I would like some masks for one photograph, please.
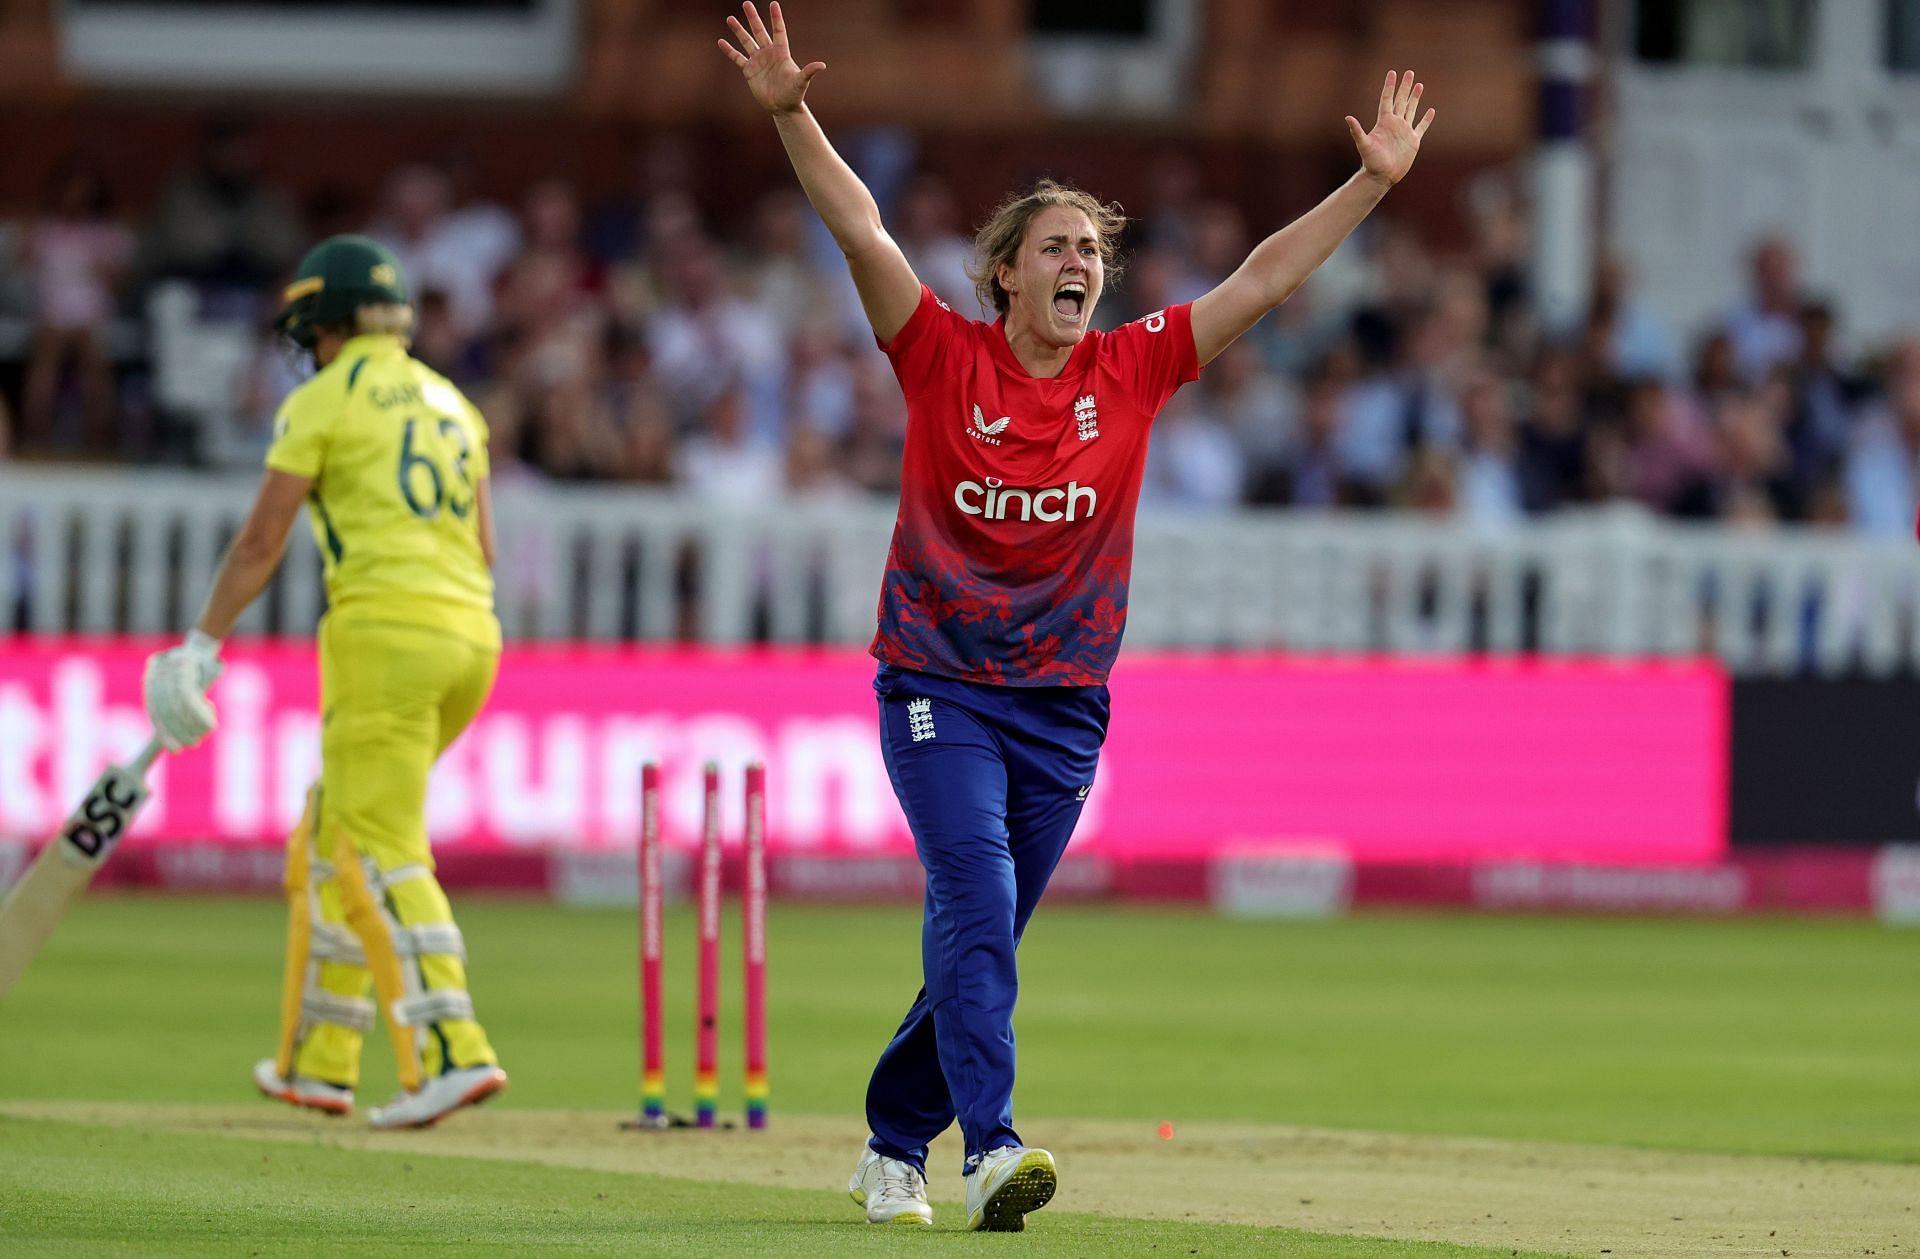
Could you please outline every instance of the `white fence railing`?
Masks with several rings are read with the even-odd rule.
[[[1643,655],[1717,654],[1739,672],[1909,672],[1920,662],[1920,548],[1811,528],[1740,531],[1663,522],[1627,507],[1553,517],[1506,532],[1475,532],[1414,516],[1247,513],[1223,518],[1143,515],[1139,523],[1127,644],[1136,647]],[[866,643],[894,512],[890,503],[759,503],[726,510],[668,493],[511,481],[495,490],[501,541],[499,610],[509,635],[520,638]],[[11,465],[0,470],[0,631],[166,633],[179,631],[196,613],[222,549],[250,503],[254,477],[137,470],[89,471]],[[242,631],[307,634],[324,608],[319,555],[302,527],[274,584],[241,624]]]

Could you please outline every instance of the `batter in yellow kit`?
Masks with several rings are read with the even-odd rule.
[[[507,1082],[467,992],[464,941],[437,880],[425,825],[426,788],[432,765],[484,704],[497,670],[501,632],[493,611],[492,530],[485,423],[457,388],[407,353],[412,312],[393,256],[370,239],[333,237],[310,252],[288,290],[279,326],[313,354],[320,371],[287,399],[279,414],[259,499],[224,563],[200,623],[186,645],[156,656],[148,671],[149,709],[164,740],[192,743],[208,686],[218,674],[218,643],[276,566],[294,513],[305,502],[324,558],[329,609],[319,628],[323,770],[288,849],[289,930],[278,1052],[254,1070],[260,1091],[293,1104],[342,1114],[351,1108],[363,1037],[379,1010],[388,1017],[403,1093],[370,1115],[375,1127],[418,1127],[499,1091]]]

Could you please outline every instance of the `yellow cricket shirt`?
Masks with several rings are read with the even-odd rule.
[[[376,335],[351,338],[331,363],[290,395],[280,409],[265,466],[311,479],[310,516],[323,555],[329,606],[379,614],[379,619],[442,629],[483,645],[498,646],[500,633],[493,611],[493,580],[480,545],[474,485],[489,472],[486,425],[476,408],[447,380],[410,356],[399,337]]]

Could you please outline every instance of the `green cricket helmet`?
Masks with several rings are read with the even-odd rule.
[[[352,323],[355,310],[368,305],[407,304],[409,300],[398,260],[385,246],[365,236],[347,234],[332,236],[307,252],[283,295],[283,307],[275,322],[276,330],[303,349],[312,351],[319,327]]]

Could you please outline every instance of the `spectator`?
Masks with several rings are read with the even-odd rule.
[[[1825,529],[1845,529],[1850,523],[1847,490],[1843,477],[1836,472],[1815,486],[1807,500],[1805,523]]]
[[[1761,239],[1750,256],[1751,289],[1747,302],[1733,311],[1725,322],[1736,368],[1744,382],[1756,382],[1775,366],[1794,361],[1801,353],[1800,309],[1803,303],[1796,254],[1790,242],[1780,236]]]
[[[1351,370],[1351,355],[1331,354],[1316,367],[1302,398],[1297,437],[1284,461],[1257,470],[1250,498],[1256,503],[1282,504],[1309,509],[1378,505],[1381,500],[1375,487],[1352,476],[1343,462],[1340,441],[1348,374]]]
[[[905,400],[887,361],[876,354],[860,360],[855,369],[851,428],[845,445],[844,468],[851,481],[869,491],[892,495],[899,493],[906,421]]]
[[[1484,281],[1471,273],[1457,268],[1447,268],[1437,275],[1433,315],[1435,343],[1433,348],[1434,370],[1450,385],[1460,385],[1477,376],[1484,368],[1485,349],[1490,340],[1491,316]]]
[[[626,480],[639,485],[669,487],[676,483],[680,458],[676,434],[664,407],[651,406],[628,413],[624,418],[624,449],[622,453],[623,474]]]
[[[587,372],[563,372],[548,380],[534,396],[535,404],[529,413],[534,466],[551,477],[568,480],[603,480],[617,477],[626,463],[627,446]]]
[[[1673,512],[1682,495],[1708,471],[1714,454],[1713,435],[1700,425],[1694,412],[1679,403],[1666,383],[1656,378],[1644,378],[1627,384],[1624,435],[1625,484],[1616,488],[1656,511]],[[1723,411],[1733,405],[1731,400],[1723,405]]]
[[[1344,473],[1369,487],[1383,502],[1391,486],[1401,478],[1407,453],[1405,399],[1385,364],[1376,363],[1364,372],[1357,370],[1359,358],[1357,347],[1345,343],[1329,356],[1338,366],[1334,372],[1344,380],[1339,406],[1340,418],[1333,432]]]
[[[1855,528],[1880,537],[1910,537],[1915,529],[1917,493],[1916,470],[1920,468],[1920,339],[1910,339],[1897,346],[1890,359],[1883,398],[1869,409],[1857,426],[1845,462],[1844,473],[1850,518]]]
[[[1528,210],[1510,172],[1489,170],[1468,185],[1465,201],[1473,236],[1471,262],[1482,282],[1492,347],[1502,354],[1509,367],[1517,369],[1524,362],[1531,338],[1531,302],[1529,273],[1532,263]]]
[[[526,236],[524,257],[548,258],[559,264],[570,285],[570,291],[583,302],[599,303],[604,292],[605,268],[585,252],[581,243],[581,213],[575,189],[565,180],[551,179],[534,184],[527,194],[523,211]]]
[[[1356,393],[1351,433],[1354,440],[1352,463],[1356,471],[1365,470],[1382,486],[1397,478],[1407,453],[1424,448],[1456,448],[1463,429],[1454,381],[1474,358],[1475,348],[1462,345],[1458,322],[1441,311],[1419,315],[1400,342],[1399,364],[1393,375],[1378,377]]]
[[[1803,494],[1830,478],[1843,456],[1855,413],[1866,392],[1865,384],[1844,366],[1835,345],[1836,318],[1832,307],[1822,301],[1804,303],[1800,313],[1801,354],[1791,369],[1780,368],[1791,394],[1791,414],[1786,431],[1796,483]]]
[[[790,418],[789,433],[804,429],[825,435],[835,441],[845,438],[851,429],[856,375],[854,359],[836,341],[830,331],[815,326],[799,329],[790,343],[791,356],[786,407]]]
[[[216,453],[228,464],[256,468],[261,464],[272,438],[273,423],[283,400],[312,374],[305,355],[297,354],[264,320],[258,329],[253,356],[234,410],[235,426],[232,445]]]
[[[252,320],[263,307],[267,289],[291,267],[303,245],[306,234],[283,191],[261,180],[252,127],[235,119],[210,122],[203,135],[198,164],[175,178],[162,194],[140,242],[136,268],[146,282],[173,277],[194,282],[201,292],[203,313],[212,318]]]
[[[1168,402],[1155,422],[1142,493],[1142,505],[1211,513],[1229,511],[1242,503],[1248,476],[1246,456],[1223,417],[1194,391],[1181,391]]]
[[[1583,407],[1575,360],[1566,350],[1551,348],[1541,351],[1534,367],[1525,420],[1519,428],[1517,466],[1522,505],[1530,513],[1541,513],[1584,500],[1591,491],[1593,477],[1588,436],[1583,423]]]
[[[1434,517],[1449,518],[1455,516],[1459,507],[1457,493],[1460,478],[1456,451],[1428,446],[1415,452],[1409,464],[1406,476],[1396,496],[1397,505],[1403,509]]]
[[[1702,417],[1715,413],[1725,402],[1739,394],[1744,387],[1738,369],[1732,336],[1723,330],[1717,330],[1703,339],[1696,351],[1691,388],[1681,401],[1695,414]]]
[[[27,233],[26,262],[32,273],[36,324],[25,373],[22,406],[22,440],[29,445],[53,441],[62,382],[70,378],[81,404],[82,445],[96,451],[113,446],[114,372],[105,347],[105,333],[115,307],[115,292],[133,253],[132,233],[115,216],[111,195],[103,176],[92,167],[75,161],[57,172],[50,184],[43,212]]]
[[[1464,439],[1456,466],[1455,496],[1461,518],[1472,527],[1507,528],[1520,521],[1525,514],[1510,386],[1490,373],[1481,373],[1468,382],[1462,400]]]
[[[1214,288],[1240,265],[1250,249],[1244,216],[1235,205],[1222,201],[1207,201],[1198,206],[1189,220],[1191,244],[1182,256],[1186,263],[1175,283],[1172,298],[1174,302],[1192,301]]]
[[[1283,461],[1296,441],[1298,399],[1286,380],[1262,366],[1260,348],[1243,337],[1212,362],[1195,387],[1200,408],[1217,419],[1230,434],[1251,467],[1266,467]]]
[[[461,221],[453,217],[453,185],[444,172],[428,165],[402,167],[388,179],[381,218],[367,232],[393,250],[415,291],[437,290],[446,295],[454,325],[463,337],[477,336],[491,320],[494,282],[517,246],[517,239],[508,241],[506,254],[484,214]]]
[[[756,207],[752,245],[741,266],[744,294],[776,321],[783,342],[820,317],[819,313],[837,299],[832,286],[813,263],[806,238],[807,221],[812,212],[801,192],[783,188],[765,195]]]
[[[650,204],[644,221],[647,234],[637,255],[611,264],[608,278],[609,296],[615,317],[639,325],[651,321],[670,297],[669,273],[673,262],[690,243],[705,240],[706,232],[698,207],[683,194],[665,192]]]
[[[1649,377],[1674,378],[1680,371],[1679,347],[1668,324],[1643,301],[1632,295],[1627,263],[1617,255],[1604,260],[1596,270],[1588,325],[1595,330],[1604,349],[1605,365],[1612,375],[1622,378]]]
[[[448,206],[440,228],[449,248],[465,255],[476,269],[496,278],[522,247],[522,231],[512,212],[502,204],[482,197],[478,190],[478,161],[472,148],[458,144],[444,155],[439,167],[448,193]]]
[[[674,132],[653,133],[635,152],[631,160],[632,181],[628,193],[604,206],[590,218],[586,243],[593,256],[604,265],[614,269],[641,262],[648,251],[661,239],[661,226],[655,219],[663,210],[676,221],[694,201],[695,146],[685,136]]]
[[[578,209],[570,186],[551,180],[534,186],[526,196],[526,249],[501,278],[498,295],[499,318],[495,329],[500,359],[496,373],[513,386],[537,396],[571,375],[587,376],[586,389],[597,390],[610,316],[601,269],[580,250]]]
[[[621,475],[628,480],[644,484],[669,485],[675,482],[680,455],[675,424],[652,371],[651,359],[644,336],[623,330],[609,339],[607,383],[603,386],[609,409],[624,442]]]
[[[605,338],[604,361],[606,365],[601,388],[608,412],[621,428],[631,428],[645,420],[657,417],[671,423],[654,374],[651,355],[644,331],[616,321],[608,326]]]
[[[1393,219],[1382,219],[1369,225],[1371,239],[1370,274],[1357,317],[1363,325],[1391,329],[1405,326],[1431,305],[1436,284],[1434,262],[1411,229]],[[1391,344],[1367,345],[1370,353],[1391,354]]]
[[[967,270],[972,253],[971,242],[956,230],[957,215],[951,190],[943,180],[924,172],[910,180],[901,199],[900,230],[895,237],[917,276],[952,307],[975,318],[980,309],[974,284]]]
[[[1127,318],[1137,318],[1173,304],[1181,266],[1179,257],[1168,251],[1151,247],[1142,250],[1131,262],[1124,276]]]
[[[793,431],[787,447],[784,492],[790,497],[817,504],[835,505],[847,503],[857,496],[858,488],[839,465],[838,453],[834,445],[824,433],[806,426],[798,426]]]
[[[438,287],[420,290],[416,305],[417,316],[411,347],[413,356],[464,389],[476,383],[478,373],[471,346],[453,311],[453,304],[446,292]]]
[[[780,446],[754,433],[748,421],[746,399],[740,389],[724,388],[706,406],[701,427],[683,443],[680,460],[680,480],[693,494],[728,507],[745,508],[768,502],[779,495],[786,476],[785,460]]]
[[[786,366],[783,340],[777,321],[766,308],[726,292],[716,248],[704,238],[690,237],[675,243],[665,264],[670,296],[650,325],[650,346],[657,375],[682,430],[699,426],[723,391],[738,390],[756,441],[778,441],[783,428],[780,404]]]
[[[1753,525],[1792,519],[1800,514],[1790,475],[1790,466],[1781,432],[1783,410],[1779,398],[1759,390],[1725,404],[1716,420],[1714,457],[1700,468],[1693,481],[1676,497],[1673,514],[1692,519],[1730,521]]]
[[[1144,212],[1132,227],[1145,248],[1177,256],[1188,252],[1193,248],[1194,221],[1200,198],[1200,169],[1193,156],[1184,149],[1169,149],[1158,157],[1149,168]]]

